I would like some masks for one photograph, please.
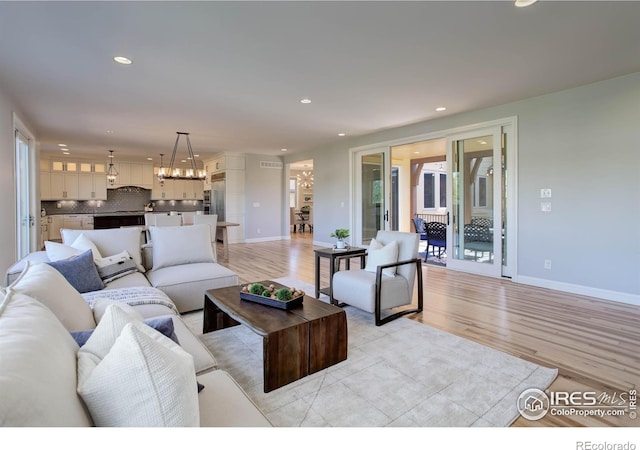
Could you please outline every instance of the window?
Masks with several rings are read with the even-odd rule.
[[[440,176],[440,201],[439,206],[442,208],[446,207],[446,174],[441,173]]]
[[[474,207],[487,207],[487,178],[482,176],[477,178],[474,190],[475,190],[474,201]]]
[[[429,209],[446,208],[446,174],[438,172],[423,172],[423,200],[422,209]]]
[[[425,173],[423,179],[423,189],[424,193],[423,208],[435,208],[435,179],[433,173]]]

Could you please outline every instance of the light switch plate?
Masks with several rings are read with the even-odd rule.
[[[541,202],[540,207],[541,205],[541,211],[546,212],[550,212],[551,210],[551,202]]]
[[[552,196],[552,190],[547,188],[540,190],[540,198],[551,198]]]

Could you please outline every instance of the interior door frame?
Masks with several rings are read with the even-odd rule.
[[[38,155],[36,149],[36,141],[34,136],[14,112],[13,117],[14,138],[13,141],[13,160],[14,180],[16,181],[15,202],[15,213],[14,222],[16,226],[15,234],[16,244],[15,250],[17,259],[24,257],[21,250],[21,242],[22,236],[20,223],[24,218],[20,218],[21,207],[20,202],[20,187],[19,178],[25,175],[20,173],[17,151],[17,132],[27,139],[28,149],[27,163],[28,203],[27,207],[30,225],[28,235],[27,233],[29,252],[37,250],[39,238],[40,223],[39,204],[40,197],[39,182],[39,164]]]

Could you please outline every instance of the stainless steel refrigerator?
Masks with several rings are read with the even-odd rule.
[[[217,221],[225,221],[225,194],[226,196],[225,187],[225,173],[211,174],[211,179],[210,210],[209,214],[218,214]]]

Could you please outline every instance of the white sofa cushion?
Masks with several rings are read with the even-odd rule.
[[[209,225],[200,225],[157,227],[151,227],[149,228],[153,250],[153,271],[166,267],[195,263],[214,263],[214,258],[211,246],[210,233]]]
[[[92,426],[91,420],[85,409],[84,404],[76,392],[76,354],[78,346],[69,333],[49,309],[34,299],[9,289],[4,301],[4,309],[0,314],[0,426],[11,427]]]
[[[101,255],[107,256],[116,255],[126,250],[133,259],[141,272],[146,271],[142,265],[141,244],[140,238],[141,234],[140,228],[135,227],[127,227],[123,228],[104,229],[90,230],[60,229],[64,245],[70,245],[82,234],[96,246]]]
[[[148,271],[146,275],[151,285],[165,292],[174,302],[180,313],[202,309],[204,304],[204,295],[207,290],[237,285],[239,284],[237,274],[222,265],[215,263],[194,263],[162,268],[157,270]]]
[[[86,404],[96,426],[125,426],[146,427],[155,426],[170,427],[199,426],[199,410],[196,380],[192,357],[167,337],[140,322],[132,322],[125,325],[112,347],[85,381],[78,386],[78,391]],[[99,332],[100,324],[92,336]]]
[[[48,307],[69,331],[80,331],[93,328],[96,326],[91,309],[80,293],[75,289],[69,283],[57,270],[45,263],[34,263],[28,262],[21,275],[14,281],[10,287],[17,292],[34,298]]]
[[[206,388],[199,394],[200,404],[200,427],[268,427],[273,426],[231,376],[223,370],[216,370],[197,377],[198,381]]]

